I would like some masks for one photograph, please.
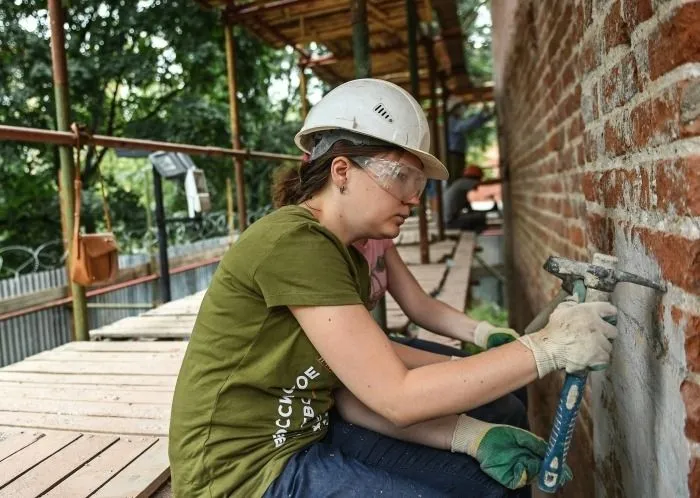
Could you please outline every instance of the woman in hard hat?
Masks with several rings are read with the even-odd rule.
[[[368,265],[352,243],[365,238],[393,238],[419,198],[427,178],[445,179],[446,168],[429,153],[428,124],[418,103],[403,89],[380,80],[354,80],[334,89],[312,109],[294,141],[311,155],[295,180],[282,185],[291,203],[252,224],[225,255],[204,298],[178,378],[172,408],[169,447],[173,492],[179,497],[453,496],[506,497],[536,476],[546,443],[528,432],[508,425],[489,424],[462,413],[495,399],[553,371],[607,365],[615,329],[600,318],[617,314],[610,303],[563,304],[554,312],[544,330],[469,358],[454,360],[390,342],[366,310],[370,289]],[[345,405],[348,422],[331,412],[337,397]]]

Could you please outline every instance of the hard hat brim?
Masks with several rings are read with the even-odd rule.
[[[389,144],[405,150],[416,156],[421,162],[424,168],[423,170],[427,178],[439,180],[447,180],[449,177],[449,172],[442,162],[432,155],[421,150],[396,143],[386,142]],[[318,128],[307,130],[297,133],[294,139],[297,146],[303,151],[310,154],[311,150],[305,138],[310,137],[315,133],[326,130],[337,129],[330,127],[318,127]],[[353,130],[348,130],[358,134],[373,137],[371,135]]]

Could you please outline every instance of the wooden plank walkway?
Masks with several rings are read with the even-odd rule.
[[[472,232],[462,232],[454,252],[452,263],[448,265],[446,278],[436,298],[459,310],[465,309],[469,285],[471,267],[476,241],[476,235]],[[460,341],[435,334],[427,330],[419,328],[417,334],[418,338],[460,348]]]
[[[0,497],[106,497],[151,496],[168,480],[167,435],[174,384],[186,346],[186,342],[120,341],[71,343],[27,358],[20,362],[0,369],[0,475]]]

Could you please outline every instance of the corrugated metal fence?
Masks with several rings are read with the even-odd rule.
[[[28,356],[53,348],[70,341],[71,331],[71,312],[67,306],[56,306],[0,321],[0,366],[16,362]],[[64,268],[23,275],[18,278],[0,280],[0,300],[16,297],[67,285],[67,276]],[[158,300],[158,280],[153,280],[102,294],[89,298],[87,303],[131,304],[135,303],[148,304]],[[172,299],[178,299],[207,288],[218,263],[213,263],[180,272],[171,275],[171,291]],[[141,308],[88,308],[88,318],[91,329],[103,326],[125,317],[136,315],[147,309]],[[194,254],[212,249],[226,247],[229,243],[230,237],[220,237],[168,248],[169,258]],[[126,268],[148,263],[151,258],[148,254],[120,255],[120,268]]]

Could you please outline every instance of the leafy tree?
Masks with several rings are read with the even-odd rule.
[[[203,9],[190,0],[125,0],[105,1],[73,0],[66,10],[66,44],[72,120],[87,124],[90,133],[230,147],[230,133],[224,35],[218,12]],[[0,5],[0,122],[11,125],[56,129],[47,12],[31,0],[17,0]],[[33,247],[60,235],[57,187],[58,155],[55,146],[0,142],[0,245],[19,244]],[[266,93],[270,84],[282,72],[281,63],[292,55],[269,47],[242,29],[236,28],[239,102],[243,146],[280,152],[294,152],[291,129],[285,118],[289,111],[272,105]],[[118,173],[125,164],[107,149],[92,146],[84,150],[82,179],[86,185],[84,219],[89,230],[101,223],[101,205],[95,185],[97,168],[101,165],[110,196],[110,205],[116,226],[145,225],[145,210],[136,208],[143,199],[144,182],[131,182]],[[206,172],[215,210],[226,206],[225,179],[234,172],[231,159],[192,157]],[[256,161],[245,168],[248,202],[251,209],[270,201],[265,180],[274,164]],[[178,206],[177,189],[169,188],[169,204]]]

